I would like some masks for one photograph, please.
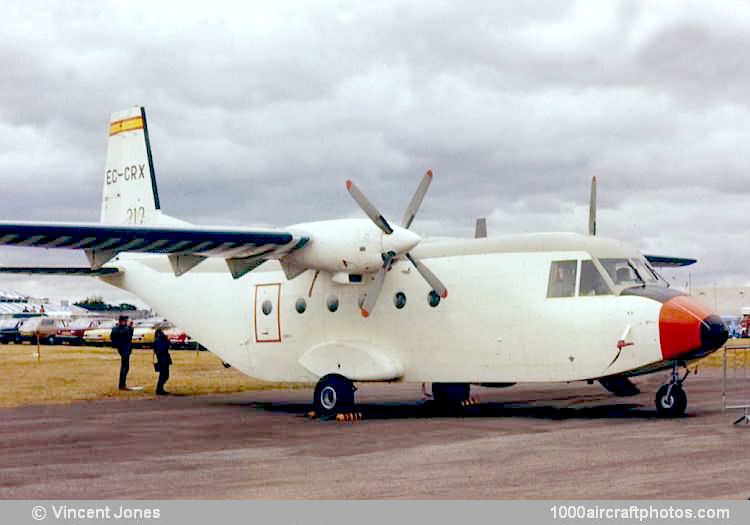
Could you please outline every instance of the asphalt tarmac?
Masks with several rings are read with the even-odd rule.
[[[482,403],[452,415],[438,415],[422,399],[419,385],[364,385],[357,393],[364,420],[352,423],[308,419],[310,389],[155,399],[83,402],[78,404],[0,409],[0,498],[47,499],[127,498],[140,499],[181,498],[548,498],[648,498],[663,499],[722,498],[747,499],[750,495],[750,425],[731,425],[741,412],[720,412],[720,376],[717,370],[703,370],[685,382],[689,401],[687,417],[671,420],[657,419],[652,396],[665,377],[661,374],[639,381],[643,394],[630,398],[613,398],[597,384],[518,386],[507,389],[472,388]]]

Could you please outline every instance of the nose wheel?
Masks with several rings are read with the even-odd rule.
[[[684,415],[687,405],[687,397],[682,385],[690,371],[685,367],[685,375],[680,378],[677,369],[678,364],[676,361],[673,365],[672,373],[670,382],[660,387],[657,392],[655,398],[656,408],[659,416],[671,418],[680,417]]]

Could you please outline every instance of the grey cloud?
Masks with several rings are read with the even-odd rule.
[[[344,190],[344,180],[353,178],[388,217],[399,218],[423,171],[432,167],[436,178],[414,227],[432,235],[470,235],[476,215],[488,215],[492,233],[568,229],[585,232],[588,183],[593,174],[600,178],[601,233],[620,237],[646,249],[699,257],[705,280],[745,280],[741,263],[724,250],[739,243],[742,207],[725,215],[725,203],[747,194],[750,80],[744,52],[750,42],[750,8],[743,2],[538,2],[522,5],[500,2],[354,2],[278,3],[173,5],[131,1],[126,4],[25,2],[10,6],[0,24],[0,66],[4,73],[0,111],[0,160],[3,172],[1,219],[97,220],[109,112],[134,104],[146,104],[163,206],[167,212],[199,223],[279,225],[361,214]],[[59,255],[23,253],[30,261],[54,260]]]

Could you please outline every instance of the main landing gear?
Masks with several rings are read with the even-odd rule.
[[[673,365],[670,382],[660,387],[656,394],[655,401],[657,412],[662,417],[680,417],[684,415],[687,405],[687,397],[682,386],[682,384],[690,372],[684,362],[680,363],[685,369],[685,374],[680,378],[677,370],[678,364],[676,360]]]
[[[354,394],[355,388],[352,382],[345,377],[337,374],[330,374],[321,378],[316,386],[314,394],[314,408],[316,413],[322,417],[333,416],[337,414],[350,411],[354,405]]]

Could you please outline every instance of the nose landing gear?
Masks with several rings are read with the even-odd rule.
[[[687,397],[682,386],[682,384],[690,372],[684,362],[678,363],[676,360],[673,365],[670,382],[660,387],[657,392],[655,398],[656,408],[659,416],[672,418],[684,416],[687,405]],[[685,367],[685,374],[680,378],[677,369],[678,365]]]

